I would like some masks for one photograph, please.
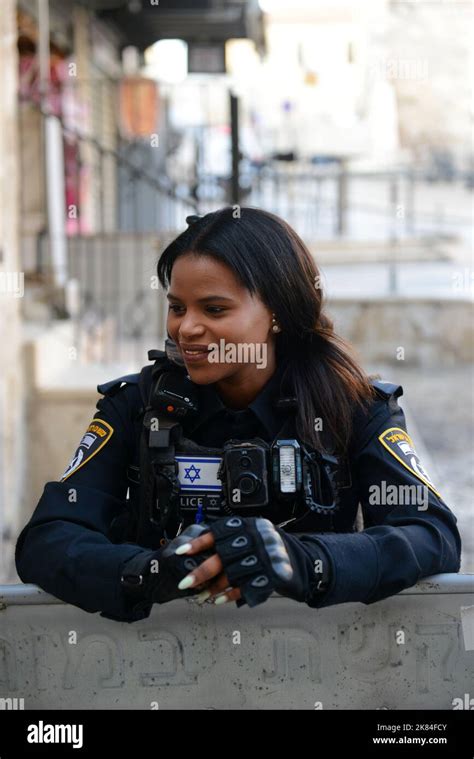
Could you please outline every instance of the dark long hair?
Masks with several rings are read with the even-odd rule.
[[[324,300],[319,271],[304,242],[285,221],[266,211],[250,207],[241,207],[237,219],[233,207],[226,207],[199,218],[165,248],[158,261],[157,274],[163,288],[169,288],[172,268],[178,256],[189,253],[211,256],[226,264],[249,291],[257,294],[275,315],[281,330],[276,336],[276,362],[286,364],[282,378],[282,387],[297,398],[296,427],[301,440],[321,451],[330,449],[336,453],[345,453],[350,442],[355,404],[365,407],[375,395],[369,379],[357,362],[351,345],[335,333],[332,321],[323,310]],[[322,432],[318,428],[315,419],[322,419]]]

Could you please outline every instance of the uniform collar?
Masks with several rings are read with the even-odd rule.
[[[281,396],[280,385],[285,366],[284,362],[278,365],[275,371],[256,397],[246,409],[234,410],[225,406],[214,385],[195,385],[197,392],[199,411],[196,419],[192,419],[187,429],[188,434],[219,413],[225,411],[236,418],[253,413],[265,429],[270,437],[274,437],[279,431],[286,416],[286,412],[276,407],[276,403]]]

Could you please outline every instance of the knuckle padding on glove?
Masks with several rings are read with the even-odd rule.
[[[150,584],[150,593],[154,601],[160,603],[193,595],[199,592],[194,587],[183,591],[177,588],[178,583],[190,572],[209,558],[215,553],[211,550],[202,551],[194,556],[176,555],[175,551],[181,545],[192,540],[209,531],[205,524],[192,524],[158,552],[160,570]]]
[[[242,595],[250,606],[263,602],[273,592],[276,583],[288,582],[293,577],[293,569],[284,542],[272,523],[266,518],[243,518],[236,516],[218,520],[209,526],[215,540],[215,549],[223,564],[225,572],[231,584],[240,587]]]

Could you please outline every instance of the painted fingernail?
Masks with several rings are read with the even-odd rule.
[[[178,585],[178,589],[180,590],[184,590],[190,587],[195,583],[195,579],[196,579],[194,575],[191,574],[182,579]]]
[[[198,603],[202,603],[206,600],[211,596],[211,592],[209,590],[205,590],[196,596],[196,600]]]
[[[185,543],[177,548],[175,551],[175,554],[180,555],[185,553],[190,550],[192,546],[191,543]]]
[[[225,595],[224,595],[216,598],[216,599],[214,602],[215,605],[219,605],[227,602],[228,600],[227,596]]]

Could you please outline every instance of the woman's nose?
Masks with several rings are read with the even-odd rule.
[[[186,314],[181,321],[179,328],[179,333],[182,337],[184,339],[193,335],[202,333],[203,329],[202,325],[200,323],[198,318],[193,316],[189,314]]]

